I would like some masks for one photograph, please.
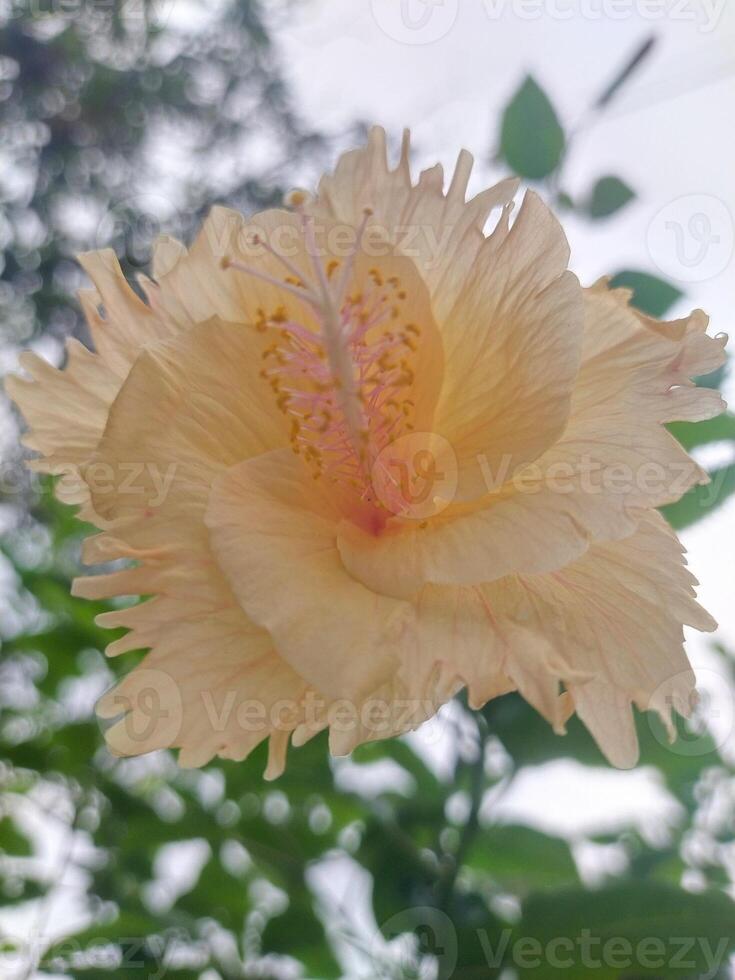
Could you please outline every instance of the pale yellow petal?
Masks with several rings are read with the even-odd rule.
[[[726,336],[713,337],[707,336],[708,318],[700,309],[680,320],[663,322],[639,314],[629,304],[629,293],[624,290],[610,290],[604,281],[585,291],[586,310],[583,360],[575,395],[573,414],[589,416],[596,407],[601,417],[604,411],[635,418],[639,425],[679,420],[698,421],[715,416],[725,409],[719,392],[696,386],[691,379],[713,372],[724,363]]]
[[[269,631],[281,656],[312,684],[329,696],[353,698],[373,690],[393,671],[395,658],[410,622],[410,607],[405,603],[378,595],[352,579],[343,568],[336,546],[336,525],[339,515],[321,484],[311,480],[307,467],[289,449],[257,457],[227,471],[215,483],[206,517],[216,557],[247,615]]]
[[[75,594],[90,597],[119,594],[134,590],[158,593],[156,597],[136,606],[105,615],[102,625],[129,627],[131,631],[112,653],[132,649],[151,648],[144,660],[101,699],[96,709],[102,719],[116,719],[104,734],[112,751],[119,755],[137,755],[163,748],[179,748],[181,766],[201,766],[215,756],[241,760],[265,738],[275,738],[280,745],[303,718],[302,700],[307,689],[306,682],[275,653],[269,635],[248,621],[215,565],[195,561],[187,570],[170,564],[148,564],[111,576],[76,580]]]
[[[105,433],[96,454],[84,470],[96,511],[107,521],[125,528],[124,540],[138,548],[164,547],[186,551],[192,540],[180,530],[182,520],[192,523],[190,533],[201,539],[205,533],[201,519],[212,480],[217,473],[239,461],[287,443],[287,431],[268,388],[259,375],[261,363],[251,329],[214,321],[195,326],[174,341],[149,348],[139,356],[113,405]]]
[[[473,163],[472,155],[464,149],[459,155],[454,173],[445,193],[443,168],[437,165],[423,172],[414,185],[411,174],[409,134],[405,131],[398,165],[392,169],[388,163],[385,130],[372,126],[365,146],[341,155],[333,174],[325,175],[320,182],[317,196],[308,208],[316,217],[356,227],[361,222],[366,207],[373,212],[368,224],[368,239],[388,242],[413,261],[427,284],[438,316],[450,306],[464,287],[484,238],[483,229],[492,211],[510,204],[520,181],[509,178],[467,200],[467,190]]]
[[[24,445],[43,454],[31,464],[35,470],[60,476],[57,486],[57,494],[66,504],[84,503],[88,497],[86,485],[80,474],[80,468],[94,452],[106,423],[109,407],[119,386],[119,379],[99,356],[92,353],[73,338],[66,344],[66,363],[62,369],[57,369],[41,358],[29,352],[21,356],[20,365],[31,377],[9,376],[5,381],[6,391],[19,407],[29,427],[23,438]]]
[[[147,344],[157,342],[178,332],[176,326],[163,319],[137,295],[125,278],[115,254],[111,249],[82,253],[77,258],[93,282],[95,289],[80,291],[80,297],[89,325],[95,349],[111,370],[123,379],[141,349]]]
[[[708,631],[716,625],[693,598],[695,581],[683,564],[681,545],[661,517],[653,511],[644,517],[635,533],[624,541],[593,545],[585,555],[562,570],[546,575],[512,576],[474,588],[426,587],[416,599],[420,642],[417,656],[424,661],[424,673],[439,661],[467,686],[470,703],[479,708],[490,698],[516,688],[561,732],[570,710],[576,710],[612,763],[624,768],[635,764],[638,749],[630,704],[645,710],[656,710],[669,726],[672,708],[686,716],[691,709],[694,678],[683,649],[683,623]]]
[[[425,582],[465,585],[491,580],[515,572],[538,574],[561,568],[584,553],[593,541],[622,539],[632,533],[643,510],[676,501],[693,486],[708,482],[707,474],[678,444],[662,423],[676,419],[701,419],[718,413],[724,405],[718,393],[691,385],[690,376],[714,370],[724,359],[724,339],[706,336],[707,318],[697,312],[682,320],[664,324],[640,316],[627,305],[627,294],[601,285],[585,292],[586,314],[583,360],[573,389],[569,419],[563,433],[549,450],[510,479],[508,460],[493,463],[487,456],[476,461],[489,494],[472,509],[451,506],[423,528],[417,523],[391,526],[380,538],[343,525],[339,548],[351,573],[372,588],[397,596],[414,594]]]

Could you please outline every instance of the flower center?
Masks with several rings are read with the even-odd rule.
[[[310,257],[311,274],[307,276],[259,239],[258,243],[289,268],[281,280],[234,261],[222,263],[266,280],[286,291],[281,298],[298,297],[301,309],[288,302],[271,309],[256,308],[254,328],[267,335],[261,374],[272,390],[277,406],[290,419],[290,440],[293,451],[302,457],[317,480],[323,478],[350,490],[364,504],[396,514],[404,508],[404,496],[396,480],[396,501],[386,500],[385,479],[381,479],[380,497],[374,492],[373,479],[381,452],[397,438],[415,429],[413,389],[415,374],[414,359],[422,329],[403,312],[410,297],[399,276],[387,274],[377,262],[365,270],[357,255],[369,212],[358,231],[355,247],[344,261],[333,257],[323,262],[317,255],[312,218],[302,213],[305,244]]]

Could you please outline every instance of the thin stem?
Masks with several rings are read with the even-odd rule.
[[[480,712],[473,712],[477,728],[478,745],[477,754],[470,767],[470,809],[454,854],[448,857],[446,867],[438,882],[436,906],[441,910],[447,912],[451,909],[454,901],[457,878],[469,850],[479,829],[479,815],[486,785],[484,765],[485,759],[485,747],[487,735],[487,725]]]

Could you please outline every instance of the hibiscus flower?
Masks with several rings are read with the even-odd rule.
[[[678,540],[656,510],[707,478],[664,427],[669,420],[703,420],[723,411],[720,396],[689,381],[723,363],[725,337],[710,338],[702,311],[673,322],[654,322],[631,307],[629,293],[602,282],[585,289],[568,269],[569,249],[562,228],[538,195],[528,191],[511,221],[518,182],[509,179],[467,201],[472,156],[462,151],[448,189],[438,165],[412,181],[407,136],[396,168],[388,166],[384,131],[373,129],[365,147],[344,155],[313,196],[294,191],[285,206],[248,218],[216,206],[190,249],[164,238],[153,249],[152,278],[140,277],[142,299],[127,282],[109,249],[79,257],[95,286],[80,293],[96,351],[69,340],[63,371],[28,353],[21,362],[31,376],[7,383],[30,426],[25,443],[42,454],[33,467],[59,476],[58,493],[101,531],[85,541],[83,560],[93,566],[124,558],[124,567],[76,580],[75,594],[94,599],[141,594],[148,599],[101,615],[101,624],[129,630],[107,653],[148,649],[145,659],[98,704],[111,749],[122,756],[178,746],[181,766],[200,766],[215,756],[240,760],[268,737],[268,778],[283,771],[287,751],[328,726],[332,753],[415,728],[463,687],[473,708],[516,689],[561,733],[575,710],[614,765],[632,766],[638,751],[632,708],[657,711],[672,731],[671,710],[688,714],[695,684],[683,648],[683,624],[710,631],[716,625],[697,603]]]

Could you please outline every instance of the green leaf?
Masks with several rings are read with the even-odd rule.
[[[3,817],[0,821],[0,851],[8,855],[16,857],[30,857],[33,851],[29,840],[22,832],[18,830],[14,821],[11,817]]]
[[[551,174],[559,164],[565,147],[565,135],[550,100],[532,77],[528,76],[505,110],[502,121],[500,153],[513,171],[520,176],[534,180],[539,180]]]
[[[272,953],[292,956],[300,961],[306,968],[306,976],[327,980],[341,976],[341,970],[330,950],[322,924],[315,914],[310,897],[304,888],[289,896],[289,905],[285,912],[269,919],[261,938],[263,955]]]
[[[726,361],[716,370],[706,375],[700,376],[695,379],[697,386],[717,390],[721,389],[728,370],[728,365]]]
[[[592,975],[598,980],[655,976],[660,978],[710,976],[709,969],[722,966],[735,946],[735,905],[726,895],[719,893],[692,894],[661,882],[636,881],[618,884],[593,892],[578,888],[534,894],[525,901],[511,956],[522,977],[531,975],[539,980],[562,976],[567,980],[586,980]]]
[[[623,270],[615,275],[610,282],[610,288],[627,288],[633,291],[632,303],[642,312],[653,317],[663,317],[677,300],[684,294],[670,283],[648,273],[632,270]]]
[[[484,872],[507,889],[522,894],[530,889],[566,885],[578,880],[576,866],[566,842],[559,838],[551,837],[528,827],[499,825],[484,829],[477,836],[464,862],[470,869]]]
[[[730,464],[708,472],[711,482],[706,485],[693,487],[676,503],[664,507],[660,510],[674,529],[681,529],[687,527],[708,516],[726,501],[735,490],[735,464]]]
[[[561,737],[555,734],[546,720],[542,717],[516,692],[489,701],[482,711],[490,729],[500,740],[519,768],[528,765],[538,765],[561,758],[570,757],[583,764],[604,767],[609,765],[586,728],[575,714],[567,724],[567,733]],[[679,740],[671,745],[661,721],[654,713],[635,713],[636,726],[640,748],[640,765],[656,765],[662,772],[670,788],[678,795],[684,795],[687,800],[704,764],[717,764],[719,759],[713,741],[705,736],[699,735],[693,747],[688,739],[684,721],[677,717],[675,722],[680,734]]]
[[[613,176],[606,176],[598,180],[593,189],[586,210],[591,218],[598,219],[610,216],[618,211],[635,198],[635,192],[622,180]]]
[[[724,413],[714,418],[696,423],[688,422],[677,422],[669,424],[668,429],[686,450],[690,450],[700,446],[726,441],[735,441],[735,416]]]
[[[517,767],[542,764],[551,760],[570,756],[581,762],[592,765],[607,766],[607,762],[590,735],[576,715],[568,721],[566,735],[560,736],[556,735],[546,720],[537,712],[516,692],[489,701],[482,711],[490,731],[497,736],[513,759]]]

